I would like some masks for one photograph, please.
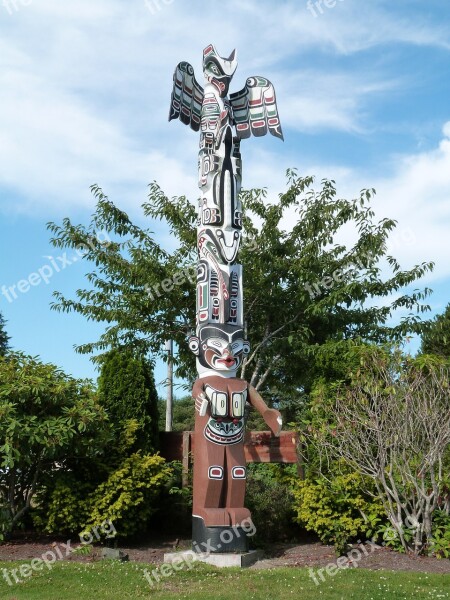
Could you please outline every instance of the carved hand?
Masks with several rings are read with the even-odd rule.
[[[206,413],[207,407],[209,402],[204,392],[199,393],[195,398],[195,408],[198,413],[200,416],[204,416]]]
[[[272,434],[277,438],[280,434],[282,426],[282,419],[281,415],[279,411],[275,409],[267,409],[262,415],[266,423],[272,432]]]

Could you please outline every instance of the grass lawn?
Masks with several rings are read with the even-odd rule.
[[[57,562],[50,571],[47,567],[40,571],[35,571],[21,583],[8,584],[5,579],[7,574],[14,581],[11,569],[17,569],[29,562],[0,562],[0,600],[120,600],[146,598],[162,599],[235,600],[266,600],[295,598],[301,600],[317,600],[321,599],[338,600],[399,600],[422,599],[427,600],[450,599],[450,575],[384,571],[373,571],[356,568],[341,571],[317,585],[312,580],[306,568],[283,568],[260,570],[216,569],[209,566],[196,564],[189,570],[185,567],[151,586],[144,577],[144,570],[155,568],[141,563],[122,563],[110,561],[91,563]]]

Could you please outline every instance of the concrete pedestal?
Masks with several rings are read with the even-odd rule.
[[[251,566],[258,560],[262,558],[263,552],[260,550],[253,550],[243,553],[219,553],[199,554],[189,550],[188,551],[168,553],[164,554],[164,562],[171,564],[173,563],[178,564],[182,563],[191,564],[198,561],[218,567],[239,567],[243,568]]]

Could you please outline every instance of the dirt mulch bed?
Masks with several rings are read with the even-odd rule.
[[[366,568],[375,570],[384,569],[398,571],[410,571],[436,573],[450,573],[450,560],[401,554],[384,547],[356,544],[347,555],[350,561],[349,566]],[[78,540],[70,542],[63,538],[42,537],[25,535],[0,545],[0,561],[15,560],[29,560],[42,557],[46,552],[53,551],[57,557],[74,562],[94,562],[101,559],[101,547],[96,545],[90,555],[81,555],[68,551],[80,545]],[[326,546],[314,541],[305,541],[297,544],[275,544],[266,550],[264,558],[253,565],[251,569],[283,567],[306,567],[321,568],[337,561],[333,546]],[[156,538],[144,543],[120,546],[121,550],[127,555],[131,561],[156,564],[162,563],[164,553],[179,550],[190,549],[190,540]]]
[[[366,544],[355,544],[347,554],[350,567],[360,567],[375,570],[384,569],[398,571],[410,571],[436,573],[450,573],[450,560],[430,557],[421,557],[410,554],[401,554],[385,547]],[[309,542],[300,544],[285,544],[274,547],[271,553],[262,560],[258,561],[252,568],[271,568],[283,566],[320,568],[336,562],[337,558],[333,547],[323,545],[318,542]]]

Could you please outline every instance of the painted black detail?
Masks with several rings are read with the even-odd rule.
[[[192,547],[193,551],[200,554],[205,552],[216,553],[243,553],[249,551],[249,539],[244,530],[240,527],[220,526],[210,527],[206,527],[202,518],[193,516],[192,521]]]

